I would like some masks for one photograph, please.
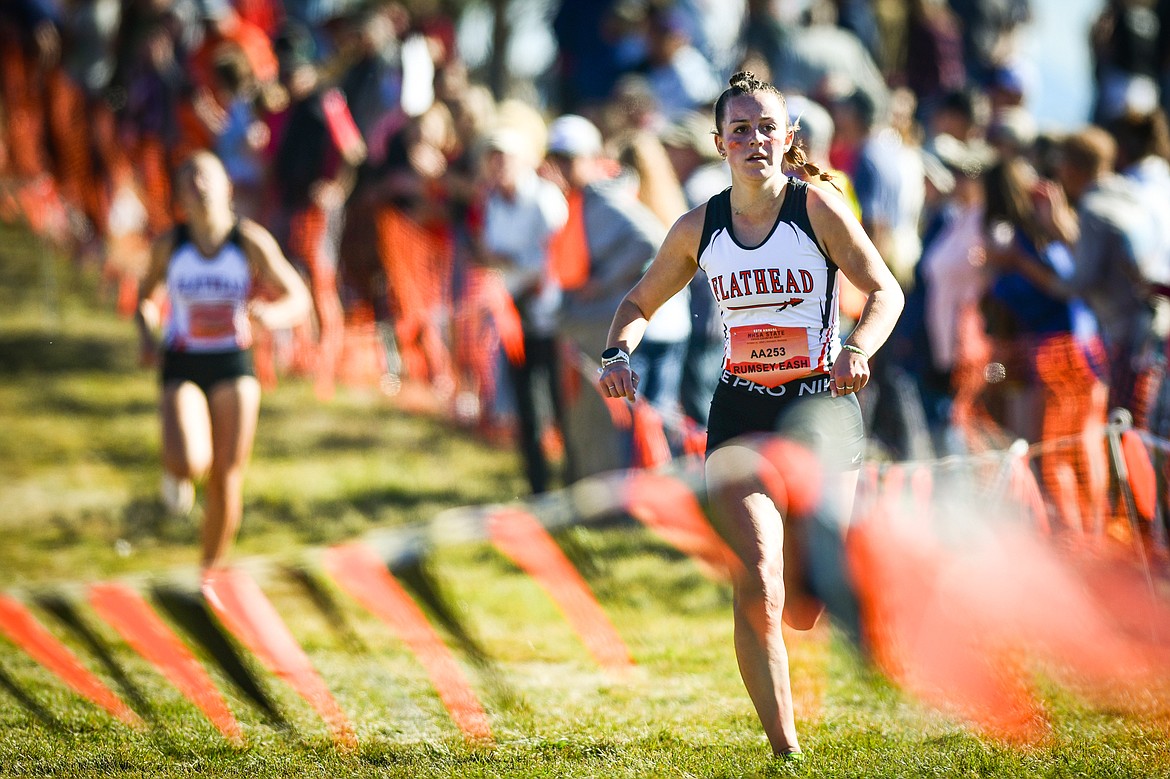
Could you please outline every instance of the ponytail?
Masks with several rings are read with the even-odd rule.
[[[840,193],[844,194],[833,173],[821,170],[818,166],[808,160],[804,147],[795,140],[784,156],[784,161],[790,168],[802,170],[806,179],[810,181],[817,179],[827,182]]]

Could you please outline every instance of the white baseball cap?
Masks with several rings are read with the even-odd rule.
[[[573,114],[566,114],[553,121],[548,127],[548,153],[564,155],[570,157],[588,157],[600,155],[602,149],[602,136],[597,127],[586,118]]]

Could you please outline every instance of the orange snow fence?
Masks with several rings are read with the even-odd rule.
[[[206,573],[202,587],[203,595],[225,627],[259,658],[270,671],[283,680],[311,705],[329,726],[336,744],[345,748],[354,748],[358,744],[352,726],[309,660],[270,602],[253,580],[245,572],[234,569],[217,569]]]
[[[49,671],[53,673],[78,694],[96,704],[126,724],[137,726],[143,725],[141,719],[94,675],[85,668],[71,651],[38,622],[31,612],[20,602],[6,595],[0,595],[0,631]]]
[[[178,690],[201,710],[212,724],[231,742],[238,744],[243,742],[242,729],[207,673],[190,650],[153,610],[141,595],[125,585],[114,583],[94,583],[88,590],[89,602],[96,612],[122,636],[130,646],[159,670]]]
[[[936,502],[936,521],[929,527],[914,516],[914,506],[892,494],[873,503],[850,531],[847,541],[847,558],[862,610],[863,638],[872,657],[889,677],[928,704],[967,721],[986,734],[1014,743],[1040,743],[1050,737],[1049,715],[1035,691],[1035,678],[1043,673],[1099,704],[1130,711],[1168,693],[1165,681],[1170,673],[1170,607],[1150,590],[1144,576],[1134,566],[1053,545],[1045,535],[1037,535],[1026,490],[1016,492],[1024,511],[992,501],[976,506]]]
[[[424,666],[441,700],[455,723],[469,742],[489,744],[494,742],[487,715],[452,653],[428,621],[424,613],[400,584],[393,577],[382,560],[366,545],[358,542],[329,548],[325,554],[325,567],[332,579],[365,608],[392,629]]]
[[[623,502],[626,510],[640,522],[698,563],[706,575],[713,579],[725,581],[729,579],[729,566],[733,553],[709,522],[690,487],[676,478],[644,472],[632,472],[623,484]]]
[[[529,513],[519,509],[509,508],[497,512],[488,519],[488,533],[495,547],[537,581],[553,599],[595,660],[605,669],[622,672],[633,665],[633,659],[624,642],[600,606],[586,582],[541,523]]]

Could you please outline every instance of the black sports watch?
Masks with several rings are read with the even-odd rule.
[[[629,363],[630,359],[629,354],[617,347],[610,347],[603,351],[601,355],[601,365],[603,369],[608,367],[613,364],[620,362]]]

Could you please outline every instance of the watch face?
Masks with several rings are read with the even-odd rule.
[[[621,351],[616,347],[611,347],[604,350],[601,354],[602,359],[611,359],[617,357]]]

